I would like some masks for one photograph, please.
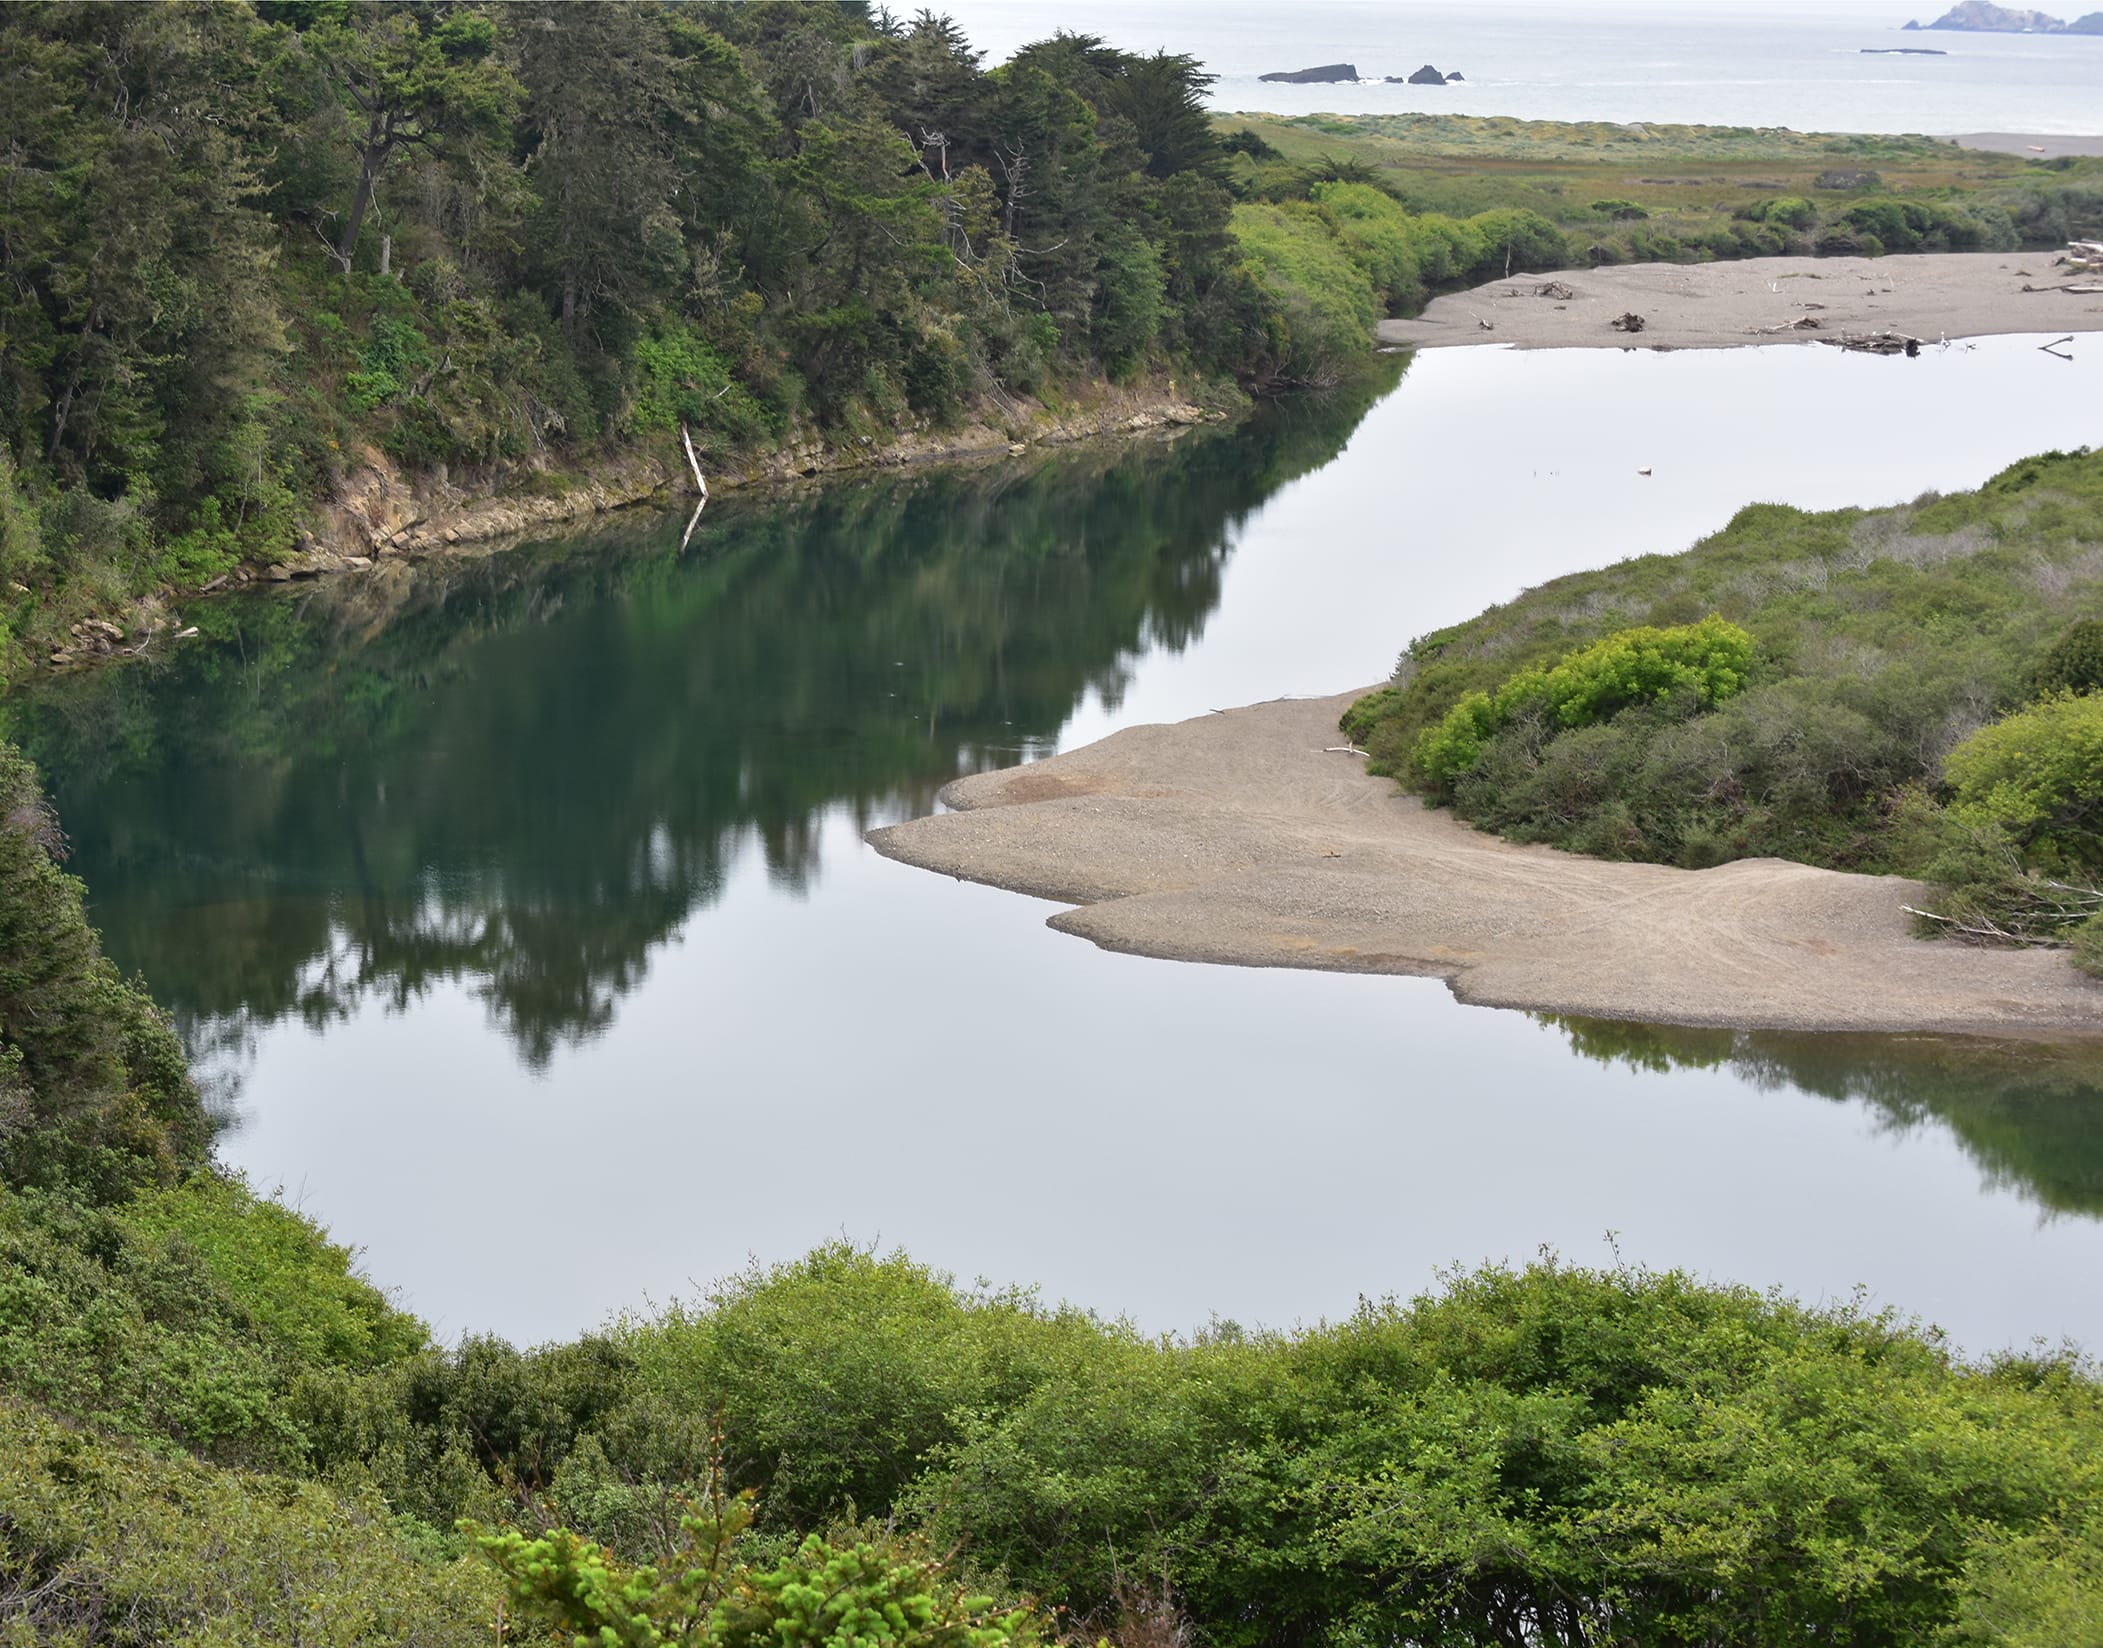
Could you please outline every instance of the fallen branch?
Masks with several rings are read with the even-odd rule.
[[[1941,924],[1957,935],[1987,942],[2050,948],[2066,948],[2065,941],[2005,930],[1989,920],[1968,921],[1902,904],[1902,912],[1920,919]]]
[[[705,504],[709,495],[707,485],[687,425],[682,421],[680,428],[682,439],[700,498]]]

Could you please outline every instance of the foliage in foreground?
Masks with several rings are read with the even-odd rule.
[[[1901,1644],[2050,1640],[2094,1617],[2103,1513],[2103,1379],[2071,1353],[1964,1363],[1918,1324],[1844,1303],[1816,1308],[1679,1274],[1537,1263],[1448,1274],[1438,1292],[1285,1335],[1220,1324],[1190,1340],[1156,1339],[1019,1291],[966,1290],[907,1258],[836,1244],[574,1342],[524,1352],[488,1337],[440,1350],[300,1215],[171,1156],[153,1131],[94,1135],[101,1164],[131,1148],[137,1170],[49,1178],[38,1150],[11,1156],[0,1196],[0,1633],[83,1645],[488,1641],[504,1595],[526,1627],[604,1643],[707,1642],[729,1648],[1027,1648],[1050,1629],[1027,1597],[1087,1632],[1248,1648],[1287,1642]],[[15,1053],[21,986],[58,1022],[105,989],[75,886],[37,874],[0,879],[6,920],[53,934],[79,964],[61,975],[0,973],[0,1022]],[[118,1102],[97,1075],[77,1107],[48,1075],[36,1129]]]
[[[100,1648],[265,1648],[295,1642],[322,1648],[427,1648],[490,1641],[499,1586],[484,1564],[440,1553],[396,1520],[376,1494],[346,1496],[311,1481],[208,1467],[189,1459],[151,1454],[71,1421],[63,1422],[0,1391],[0,1641]]]
[[[618,1648],[986,1648],[1033,1648],[1046,1637],[1045,1621],[1030,1606],[1006,1606],[959,1583],[923,1539],[871,1525],[828,1536],[809,1534],[774,1560],[745,1560],[735,1554],[751,1518],[749,1494],[730,1499],[717,1491],[681,1517],[681,1543],[659,1564],[626,1562],[602,1545],[562,1528],[530,1540],[515,1530],[478,1536],[477,1543],[502,1574],[515,1619],[578,1641]]]
[[[2081,693],[2103,592],[2103,454],[2080,452],[2025,459],[1970,493],[1927,497],[1901,508],[1810,513],[1772,504],[1742,509],[1726,529],[1678,556],[1647,556],[1547,583],[1466,623],[1412,642],[1393,683],[1353,705],[1343,722],[1383,770],[1491,831],[1605,856],[1696,866],[1767,854],[1836,868],[1919,873],[1942,888],[1943,914],[1967,933],[2098,947],[2103,831],[2103,699]],[[1584,727],[1537,715],[1485,723],[1474,741],[1443,736],[1449,718],[1507,692],[1556,660],[1708,610],[1751,636],[1742,689],[1726,699],[1687,692],[1627,705]]]

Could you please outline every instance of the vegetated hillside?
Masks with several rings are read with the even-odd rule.
[[[1448,1275],[1436,1296],[1366,1303],[1347,1321],[1276,1335],[1221,1322],[1190,1340],[1158,1340],[1021,1291],[966,1290],[908,1260],[837,1244],[579,1340],[523,1352],[488,1336],[439,1347],[307,1219],[209,1167],[204,1114],[152,1006],[101,961],[26,771],[12,757],[0,827],[0,1035],[8,1075],[0,1127],[0,1628],[13,1640],[125,1646],[168,1643],[462,1644],[512,1638],[747,1646],[854,1639],[917,1648],[1022,1648],[1055,1635],[1141,1644],[1391,1641],[2059,1644],[2084,1639],[2103,1604],[2103,1382],[2070,1352],[1962,1362],[1917,1324],[1843,1304],[1815,1308],[1678,1274],[1537,1263]],[[529,1265],[536,1234],[495,1222]]]
[[[990,68],[948,20],[849,3],[256,0],[125,6],[39,0],[0,8],[0,595],[0,668],[19,670],[85,616],[285,553],[331,482],[380,451],[411,473],[469,487],[554,484],[616,451],[651,446],[679,466],[676,430],[690,426],[706,460],[818,441],[858,451],[975,415],[998,424],[1102,381],[1179,375],[1183,394],[1238,382],[1261,392],[1335,376],[1333,359],[1369,353],[1241,251],[1227,158],[1201,105],[1208,78],[1190,57],[1121,53],[1086,35],[1060,34]]]
[[[1551,221],[1568,237],[1565,264],[1703,260],[1744,256],[2060,248],[2073,236],[2103,234],[2103,159],[2034,160],[1961,148],[1947,139],[1798,133],[1782,129],[1527,121],[1505,117],[1399,114],[1221,117],[1242,190],[1261,196],[1277,170],[1326,165],[1336,175],[1375,184],[1416,211],[1466,216],[1497,208],[1528,211]]]
[[[2083,966],[2103,970],[2103,452],[2029,458],[1970,493],[1925,497],[1901,508],[1810,513],[1770,503],[1743,508],[1726,529],[1681,555],[1652,555],[1552,581],[1461,625],[1413,640],[1391,685],[1356,703],[1343,722],[1384,770],[1488,830],[1589,853],[1694,866],[1769,854],[1842,869],[1915,872],[1943,886],[1945,925],[1976,938],[2071,944]]]

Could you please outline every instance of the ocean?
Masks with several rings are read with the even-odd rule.
[[[1910,17],[1927,22],[1944,10],[1941,0],[1920,0],[1920,9],[1784,0],[1763,4],[1612,3],[1421,0],[1210,0],[1204,4],[1157,0],[957,0],[946,8],[993,62],[1061,29],[1096,34],[1127,50],[1189,52],[1217,75],[1211,102],[1225,111],[1384,113],[1436,111],[1569,121],[1692,123],[1845,132],[1953,134],[1992,131],[2066,135],[2103,133],[2103,37],[2019,36],[1901,31]],[[1356,83],[1299,86],[1260,82],[1261,73],[1348,61],[1365,77]],[[1438,87],[1382,84],[1427,64],[1466,75],[1465,83]],[[1864,48],[1937,47],[1946,57],[1864,55]],[[2095,1],[2074,0],[2071,16]]]

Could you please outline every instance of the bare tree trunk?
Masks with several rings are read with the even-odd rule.
[[[341,242],[336,248],[336,259],[341,273],[350,274],[364,218],[369,210],[379,174],[397,142],[393,132],[393,117],[376,112],[369,118],[367,138],[360,148],[360,172]]]
[[[701,500],[705,503],[709,495],[705,479],[687,426],[683,421],[680,426],[682,439]]]
[[[67,386],[55,406],[52,430],[47,451],[47,461],[55,460],[61,446],[67,424],[76,401],[84,373],[87,344],[93,335],[96,318],[95,306],[91,305],[75,351],[73,367]]]

